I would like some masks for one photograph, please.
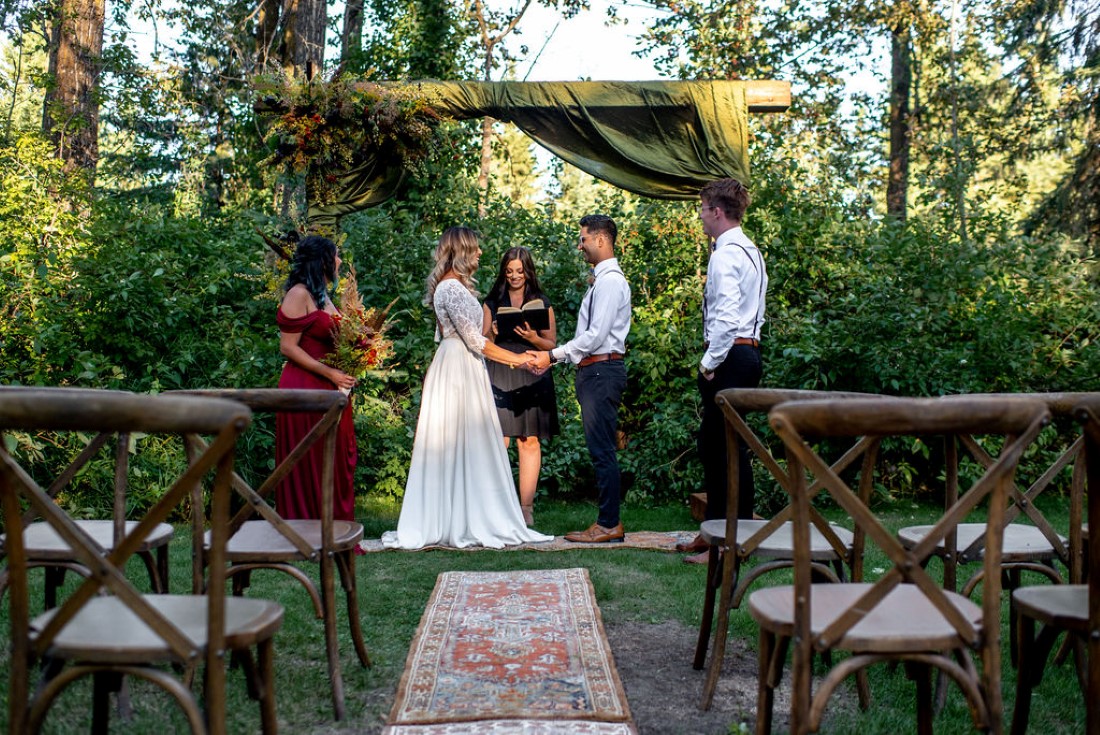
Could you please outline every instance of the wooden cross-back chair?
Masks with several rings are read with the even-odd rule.
[[[793,641],[791,713],[791,732],[799,735],[819,730],[826,703],[841,680],[881,661],[901,661],[917,685],[917,733],[931,733],[931,670],[942,670],[959,685],[969,703],[976,728],[1001,732],[1003,715],[1000,675],[1000,573],[984,575],[981,606],[935,582],[923,565],[937,543],[982,501],[987,501],[986,566],[997,571],[1006,500],[1019,457],[1049,419],[1045,404],[1033,400],[984,397],[925,399],[885,398],[854,401],[787,402],[771,411],[769,423],[784,442],[795,483],[793,520],[795,543],[794,584],[757,590],[749,596],[749,609],[760,630],[757,733],[770,733],[774,691],[781,677],[787,649]],[[867,504],[811,448],[806,438],[873,436],[954,435],[963,433],[1005,435],[1005,446],[993,465],[943,516],[921,544],[909,550],[876,518]],[[809,504],[806,471],[820,480],[828,494],[890,561],[885,572],[876,582],[813,584],[810,561]],[[810,666],[815,653],[844,650],[852,654],[830,669],[813,691]]]
[[[111,520],[75,519],[76,523],[104,550],[110,550],[137,526],[137,521],[129,519],[126,495],[130,437],[127,433],[100,432],[89,441],[84,448],[45,490],[49,497],[56,498],[92,460],[100,455],[103,448],[115,437],[115,479]],[[44,598],[47,609],[56,606],[57,592],[63,583],[66,571],[71,571],[86,577],[90,572],[75,558],[71,548],[50,524],[38,518],[34,510],[28,510],[21,518],[23,547],[29,567],[45,568]],[[171,524],[160,523],[144,538],[136,553],[146,567],[152,592],[167,592],[169,565],[168,546],[174,534]],[[6,590],[7,580],[6,572],[0,571],[0,600]],[[67,394],[74,400],[79,400],[80,389],[68,389]],[[0,554],[7,537],[0,534]],[[24,390],[16,387],[0,387],[0,392],[8,390]]]
[[[1028,725],[1032,689],[1041,682],[1047,661],[1060,632],[1070,633],[1078,651],[1078,675],[1086,706],[1086,735],[1100,735],[1100,638],[1100,578],[1094,572],[1068,585],[1041,585],[1020,587],[1012,592],[1012,604],[1017,623],[1018,676],[1011,735],[1024,735]],[[1100,394],[1078,395],[1074,413],[1082,424],[1083,457],[1088,491],[1087,512],[1090,526],[1100,523]],[[1089,542],[1085,548],[1089,570],[1100,569],[1100,543]],[[1082,512],[1080,507],[1071,505],[1071,529],[1081,529]]]
[[[1035,501],[1067,467],[1073,467],[1070,485],[1070,500],[1079,520],[1083,493],[1082,435],[1074,431],[1054,461],[1025,491],[1014,483],[1010,491],[1010,503],[1004,518],[1005,527],[1002,554],[1002,565],[1010,589],[1018,585],[1022,571],[1035,572],[1058,584],[1066,581],[1054,562],[1059,561],[1069,573],[1069,582],[1080,582],[1082,573],[1082,528],[1080,522],[1071,523],[1067,536],[1059,533],[1042,513]],[[936,553],[944,562],[944,584],[950,589],[958,589],[958,566],[980,562],[983,554],[985,533],[984,523],[960,523],[957,531],[937,546]],[[1077,403],[1088,394],[1072,393],[1006,394],[1011,396],[1043,401],[1055,419],[1069,419]],[[972,435],[962,434],[945,446],[949,466],[958,466],[958,445],[966,449],[982,468],[989,468],[994,460]],[[912,547],[921,542],[929,527],[921,525],[902,528],[897,532],[904,545]],[[946,505],[954,504],[958,493],[957,473],[949,475],[945,498]],[[962,585],[962,594],[969,595],[980,581],[983,571],[979,568]]]
[[[300,583],[310,597],[317,617],[323,621],[325,645],[335,718],[340,721],[345,715],[345,700],[338,642],[335,606],[335,573],[339,574],[345,594],[349,628],[360,664],[369,668],[370,660],[364,641],[359,617],[355,562],[356,549],[364,533],[361,523],[333,519],[333,484],[336,431],[349,398],[336,390],[227,389],[221,390],[184,391],[179,393],[235,400],[249,407],[253,413],[315,413],[320,417],[316,425],[255,490],[237,474],[233,473],[232,486],[244,503],[230,521],[226,559],[235,594],[243,594],[249,585],[251,572],[258,569],[272,569],[289,575]],[[322,519],[283,519],[268,500],[281,480],[322,441],[322,476],[320,488]],[[310,577],[295,565],[300,562],[313,562],[320,566],[320,589]],[[186,440],[194,452],[206,446],[203,438],[193,434]],[[204,549],[196,547],[194,554],[201,556]]]
[[[720,676],[727,642],[730,611],[738,608],[745,593],[755,580],[773,571],[791,567],[794,554],[790,520],[792,508],[789,504],[769,520],[738,519],[739,497],[739,446],[742,442],[788,495],[793,491],[794,481],[744,419],[752,414],[767,413],[776,406],[791,400],[858,399],[876,397],[868,394],[785,389],[734,388],[721,391],[716,397],[725,417],[728,461],[727,518],[704,521],[700,527],[700,535],[709,548],[704,606],[693,666],[698,670],[704,666],[717,600],[718,618],[714,633],[713,651],[704,685],[701,709],[710,709]],[[811,555],[817,575],[837,582],[845,577],[844,567],[848,567],[850,578],[861,579],[862,538],[843,527],[828,523],[816,510],[811,509]],[[832,465],[835,472],[841,473],[863,456],[865,464],[874,462],[878,444],[870,439],[861,438]],[[742,573],[741,563],[753,557],[764,561]],[[810,488],[814,494],[821,488],[820,482]],[[865,697],[865,682],[861,679],[861,695]]]
[[[139,395],[104,390],[26,389],[0,391],[0,431],[183,435],[191,431],[216,435],[208,449],[182,465],[181,474],[122,540],[107,552],[64,512],[31,476],[33,467],[8,453],[0,441],[0,491],[5,527],[19,528],[26,505],[45,520],[72,550],[75,559],[91,573],[59,606],[31,619],[27,575],[28,560],[19,533],[10,534],[7,543],[11,644],[11,666],[8,706],[10,732],[38,732],[56,697],[77,679],[93,677],[92,727],[95,732],[107,732],[110,693],[118,690],[124,677],[140,677],[165,691],[181,707],[193,732],[226,733],[226,650],[247,654],[255,646],[260,666],[244,654],[250,694],[259,700],[263,732],[276,733],[273,637],[284,619],[282,607],[270,601],[227,598],[223,571],[211,575],[205,595],[142,594],[127,580],[124,565],[141,547],[149,532],[165,521],[210,471],[216,473],[211,494],[211,561],[222,570],[229,514],[229,485],[237,437],[250,421],[250,411],[238,403],[208,399]],[[204,709],[189,688],[198,667],[204,667]],[[36,661],[44,663],[43,678],[31,696],[30,675]],[[168,664],[184,669],[184,681],[159,665]]]

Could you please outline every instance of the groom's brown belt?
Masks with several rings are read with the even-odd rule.
[[[612,352],[608,353],[602,353],[588,356],[579,361],[578,367],[583,367],[602,362],[622,360],[625,356],[621,353]]]

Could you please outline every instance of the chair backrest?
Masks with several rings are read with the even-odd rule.
[[[92,572],[62,603],[46,625],[31,638],[26,556],[20,533],[8,533],[7,548],[10,591],[12,668],[9,691],[9,714],[14,732],[24,720],[29,691],[29,662],[42,657],[82,607],[96,595],[107,591],[120,599],[167,644],[181,663],[193,662],[200,654],[187,636],[146,601],[126,577],[124,567],[150,531],[166,519],[211,469],[217,474],[212,495],[212,556],[223,557],[227,535],[230,479],[237,436],[250,424],[250,411],[239,403],[210,399],[142,395],[113,391],[48,388],[10,388],[0,391],[0,431],[85,432],[99,435],[170,434],[204,433],[217,436],[208,449],[192,461],[157,502],[142,517],[135,528],[107,555],[60,507],[0,441],[0,500],[6,529],[21,528],[26,504],[31,512],[46,521],[70,545],[76,558]],[[224,712],[224,573],[211,576],[208,610],[209,641],[206,664],[209,696],[223,700],[210,706],[211,710]]]
[[[1100,529],[1100,394],[1091,394],[1080,399],[1073,412],[1083,425],[1085,462],[1089,492],[1088,497],[1087,517],[1090,531],[1087,549],[1088,572],[1086,576],[1088,588],[1088,613],[1087,658],[1086,703],[1093,703],[1087,707],[1087,733],[1100,733],[1100,710],[1094,704],[1100,700],[1100,533],[1095,529]]]
[[[1023,491],[1013,484],[1010,490],[1009,506],[1003,519],[1006,524],[1015,522],[1022,515],[1041,532],[1057,556],[1069,570],[1070,581],[1074,583],[1081,581],[1081,522],[1083,509],[1084,467],[1082,449],[1084,439],[1077,431],[1066,437],[1057,455],[1048,467]],[[1072,466],[1070,498],[1071,506],[1068,544],[1043,514],[1035,501],[1067,467]],[[1025,394],[1007,394],[1014,398],[1038,400],[1045,404],[1054,419],[1071,419],[1078,404],[1095,394],[1081,393],[1031,393]],[[970,434],[958,435],[959,442],[982,467],[987,468],[993,463],[992,457]],[[948,549],[949,557],[961,564],[980,559],[984,543],[983,537],[975,538],[965,549]],[[955,501],[957,486],[949,483],[946,497],[948,504]],[[964,398],[969,398],[1003,394],[975,394]],[[955,586],[952,579],[949,586]]]
[[[253,389],[211,389],[174,392],[170,394],[200,396],[238,401],[255,413],[315,413],[321,415],[317,423],[260,485],[254,489],[237,473],[233,474],[232,487],[243,502],[229,524],[229,535],[236,533],[245,522],[257,516],[269,522],[276,531],[298,550],[304,560],[317,561],[315,547],[287,524],[268,500],[279,484],[302,458],[320,441],[324,439],[321,480],[322,548],[331,549],[333,545],[334,474],[336,437],[341,417],[349,398],[339,391],[331,390]],[[200,451],[207,445],[199,435],[193,434],[187,437],[189,451]],[[202,548],[192,550],[201,559]],[[196,573],[201,575],[201,565],[196,565]]]
[[[806,672],[814,649],[826,650],[835,646],[900,584],[913,585],[953,629],[958,643],[951,648],[968,648],[982,653],[982,681],[996,699],[993,718],[999,722],[1000,661],[999,650],[1001,583],[999,568],[1004,512],[1014,470],[1025,448],[1049,420],[1050,414],[1042,401],[987,396],[981,397],[925,399],[911,398],[885,398],[854,401],[789,402],[778,406],[770,413],[770,425],[784,441],[796,487],[794,495],[795,574],[795,620],[796,662]],[[984,475],[947,510],[926,537],[915,547],[907,551],[864,502],[810,447],[806,438],[871,436],[958,435],[962,434],[997,434],[1006,437],[1001,453]],[[855,603],[840,611],[819,634],[812,634],[810,625],[813,591],[809,569],[808,496],[804,467],[820,480],[831,497],[887,556],[891,565]],[[923,563],[934,552],[936,545],[985,499],[988,513],[981,627],[975,627],[949,599],[946,591],[926,572]],[[898,647],[913,646],[914,641],[897,642]]]
[[[746,539],[737,543],[737,520],[739,500],[739,446],[743,442],[789,497],[794,491],[794,480],[788,468],[784,469],[747,423],[746,417],[755,413],[767,414],[778,405],[793,401],[830,400],[859,400],[879,397],[873,394],[786,389],[732,388],[718,392],[716,401],[722,409],[726,424],[728,473],[726,538],[731,547],[735,544],[741,557],[751,556],[761,544],[785,523],[791,520],[792,508],[790,503],[777,513],[762,527]],[[862,535],[856,536],[854,557],[850,560],[845,545],[818,511],[810,506],[810,521],[829,543],[839,558],[849,561],[856,579],[861,575]],[[875,438],[862,437],[830,466],[838,474],[844,471],[863,455],[865,464],[873,464],[879,442]],[[812,498],[823,487],[818,480],[807,490]],[[869,483],[864,491],[871,491]]]

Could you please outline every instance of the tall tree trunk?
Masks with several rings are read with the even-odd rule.
[[[281,48],[281,61],[287,76],[312,79],[314,75],[323,74],[325,35],[327,20],[327,0],[283,0],[282,16],[283,32]],[[293,218],[306,215],[309,204],[304,184],[293,188],[283,185],[276,186],[276,196],[282,217]]]
[[[891,70],[889,170],[887,188],[887,214],[904,221],[907,214],[907,194],[909,170],[910,134],[910,110],[909,106],[911,81],[910,33],[908,24],[903,22],[891,30]]]
[[[276,43],[282,4],[281,0],[262,0],[257,13],[254,70],[258,72],[263,71],[267,66]]]
[[[530,7],[532,0],[524,0],[522,4],[499,30],[494,34],[491,27],[490,18],[486,10],[483,0],[474,0],[470,12],[477,24],[480,32],[483,58],[483,79],[487,82],[491,81],[492,71],[495,65],[494,58],[495,47],[505,39],[516,28],[526,11]],[[487,211],[488,191],[488,181],[491,167],[493,119],[486,117],[482,126],[481,166],[479,172],[478,183],[480,196],[478,209],[479,217],[484,217]]]
[[[414,0],[418,20],[416,31],[409,55],[409,74],[411,79],[448,79],[458,72],[457,51],[452,36],[454,20],[450,3],[446,0]]]
[[[51,25],[49,70],[54,84],[46,91],[43,118],[43,131],[54,140],[68,169],[85,171],[89,180],[94,182],[98,153],[98,91],[104,28],[104,0],[62,0],[59,10]]]
[[[482,137],[480,165],[478,179],[478,189],[479,193],[478,212],[479,218],[484,218],[487,212],[488,190],[489,175],[491,170],[492,156],[493,118],[485,116],[482,123]]]
[[[302,76],[306,74],[307,65],[311,65],[314,75],[323,71],[325,36],[327,21],[327,4],[325,0],[284,0],[283,9],[283,30],[282,63],[288,74]]]
[[[364,4],[363,0],[347,0],[345,6],[343,32],[341,38],[341,66],[345,65],[360,54],[362,50],[362,41]]]
[[[226,111],[224,107],[212,112],[216,122],[211,140],[211,149],[207,156],[204,172],[204,195],[203,206],[209,213],[218,213],[225,205],[225,182],[226,168],[223,147],[226,141],[225,127],[226,121]]]

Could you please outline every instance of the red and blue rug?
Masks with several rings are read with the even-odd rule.
[[[498,572],[447,572],[440,575],[412,644],[385,735],[555,735],[565,732],[596,735],[634,735],[627,701],[612,658],[588,574],[584,568]]]

